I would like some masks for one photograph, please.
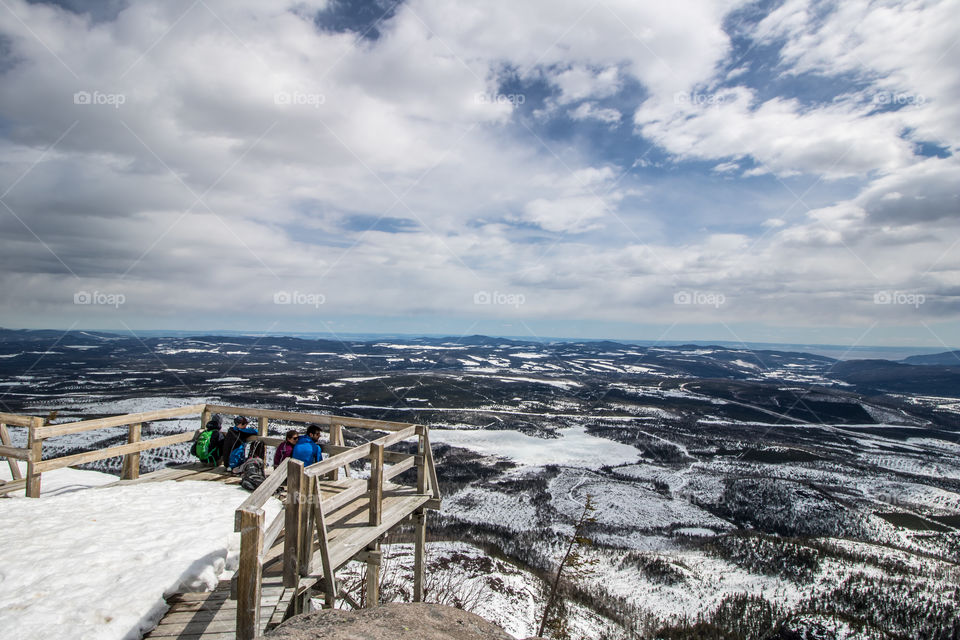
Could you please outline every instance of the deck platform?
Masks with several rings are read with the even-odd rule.
[[[387,482],[383,484],[381,522],[377,526],[369,523],[370,504],[367,479],[346,478],[337,481],[318,480],[317,484],[323,505],[331,507],[325,517],[329,557],[332,570],[337,571],[374,543],[389,530],[410,517],[433,499],[432,494],[418,494],[416,488]],[[237,600],[231,598],[231,581],[222,581],[213,592],[172,593],[166,600],[170,608],[156,628],[145,635],[145,639],[161,638],[165,640],[236,640]],[[282,532],[269,549],[263,549],[260,633],[271,630],[286,618],[296,590],[283,587],[283,567],[284,537]],[[134,480],[122,480],[112,484],[125,484],[170,481],[207,481],[238,485],[240,478],[232,473],[200,463],[193,463],[164,469],[144,475]],[[301,579],[300,590],[322,581],[322,574]],[[319,549],[315,560],[321,561]]]

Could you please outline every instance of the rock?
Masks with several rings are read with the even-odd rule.
[[[376,608],[359,610],[346,610],[330,609],[294,616],[264,637],[274,640],[516,640],[493,623],[474,614],[442,605],[418,603],[391,603]]]

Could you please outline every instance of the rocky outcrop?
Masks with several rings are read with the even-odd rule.
[[[324,610],[293,617],[265,636],[272,640],[516,640],[492,623],[474,614],[443,605],[416,603],[407,604],[393,603],[371,609],[355,610]]]

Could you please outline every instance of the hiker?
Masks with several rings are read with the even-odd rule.
[[[319,443],[321,432],[320,426],[314,424],[309,426],[305,435],[300,435],[293,449],[291,457],[302,462],[307,466],[321,461],[323,458]]]
[[[237,416],[234,420],[234,426],[230,428],[224,438],[221,453],[222,463],[226,469],[232,470],[241,465],[246,458],[244,450],[245,444],[250,437],[258,434],[257,428],[248,427],[249,421],[245,416]]]
[[[251,451],[249,457],[238,467],[233,472],[242,476],[240,485],[247,490],[253,491],[262,484],[265,479],[265,446],[263,442],[255,442],[251,447]]]
[[[194,439],[191,448],[191,453],[197,457],[201,462],[209,464],[216,465],[221,457],[221,449],[223,440],[223,436],[221,432],[222,426],[222,420],[220,414],[216,414],[206,423],[204,431],[198,433]]]
[[[298,440],[299,434],[297,430],[292,429],[286,432],[285,441],[276,447],[273,463],[274,468],[278,468],[281,463],[287,458],[291,457],[294,447]]]

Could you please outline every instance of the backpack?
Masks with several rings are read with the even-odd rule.
[[[264,462],[255,458],[245,463],[240,484],[244,488],[248,490],[253,491],[263,483],[265,479],[264,468]]]
[[[205,430],[200,434],[198,438],[194,443],[191,449],[191,453],[197,457],[203,463],[215,462],[219,455],[219,452],[215,446],[212,446],[212,442],[214,430]]]
[[[227,468],[232,469],[238,467],[245,461],[245,445],[241,441],[230,453]]]

